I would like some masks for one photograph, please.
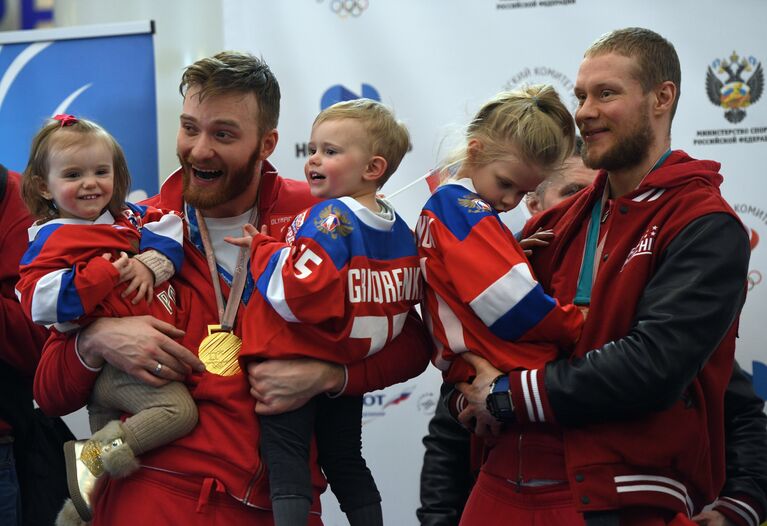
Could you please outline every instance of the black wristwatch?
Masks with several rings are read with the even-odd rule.
[[[490,393],[487,397],[486,402],[487,408],[491,415],[495,417],[498,421],[505,423],[511,423],[516,421],[516,416],[514,412],[514,406],[509,387],[509,379],[508,375],[500,375],[490,384]]]

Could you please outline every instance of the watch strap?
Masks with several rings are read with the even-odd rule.
[[[491,393],[497,393],[508,392],[510,383],[508,375],[499,375],[494,381],[491,385]]]
[[[488,410],[492,416],[501,422],[510,423],[516,421],[513,402],[509,388],[509,377],[506,375],[500,375],[491,384],[490,392],[487,397],[486,404]]]

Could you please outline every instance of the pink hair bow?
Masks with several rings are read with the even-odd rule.
[[[53,119],[58,121],[61,123],[61,127],[65,127],[74,125],[79,121],[75,116],[67,114],[58,114],[53,117]]]

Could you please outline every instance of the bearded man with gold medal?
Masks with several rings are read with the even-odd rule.
[[[276,147],[280,92],[277,80],[264,62],[246,53],[226,52],[194,62],[184,72],[180,86],[184,101],[177,141],[177,152],[182,166],[163,185],[159,194],[147,203],[183,213],[188,229],[184,247],[185,263],[173,286],[190,288],[191,304],[178,306],[189,311],[189,325],[176,328],[150,317],[97,320],[77,336],[59,336],[49,341],[35,379],[35,399],[48,414],[65,414],[84,406],[100,367],[106,362],[152,385],[186,380],[199,411],[199,425],[188,435],[141,457],[142,468],[126,479],[100,478],[92,496],[93,524],[126,525],[184,524],[188,525],[229,524],[272,525],[268,481],[258,454],[259,427],[256,413],[278,413],[298,407],[321,392],[341,392],[358,395],[417,376],[429,362],[429,342],[421,321],[411,314],[400,336],[373,357],[346,367],[310,359],[268,361],[250,365],[244,373],[237,364],[242,306],[248,302],[253,290],[253,277],[248,273],[247,255],[223,240],[224,236],[240,234],[245,223],[267,228],[267,234],[280,239],[293,216],[315,203],[305,182],[281,178],[267,160]],[[313,458],[315,497],[310,524],[320,525],[319,496],[326,484]]]

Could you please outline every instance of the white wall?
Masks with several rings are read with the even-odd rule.
[[[157,87],[159,170],[162,179],[170,174],[178,165],[175,151],[176,135],[182,100],[177,89],[183,68],[199,59],[216,53],[223,48],[222,8],[220,0],[56,0],[54,17],[57,27],[143,20],[154,20],[156,29],[155,40],[155,52]]]

